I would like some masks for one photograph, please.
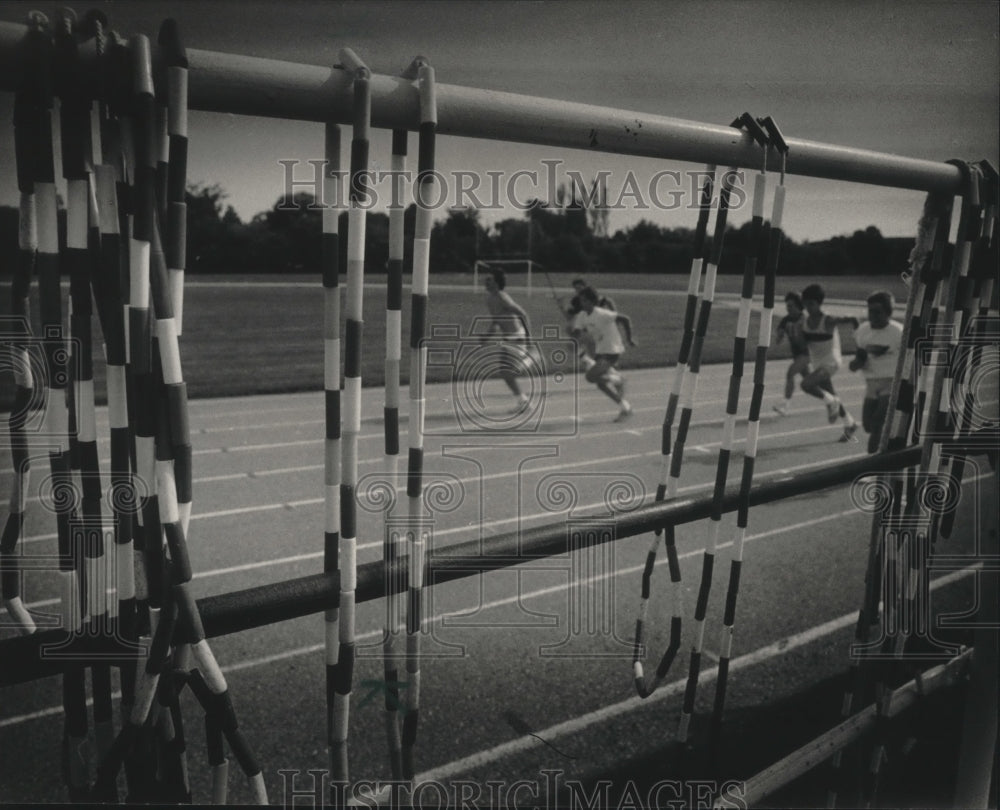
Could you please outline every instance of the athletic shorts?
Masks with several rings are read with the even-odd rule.
[[[528,376],[532,374],[537,364],[537,360],[533,346],[524,342],[516,341],[504,341],[497,345],[499,353],[498,358],[498,370],[512,372],[519,376]]]
[[[813,372],[820,370],[826,370],[830,376],[833,376],[839,369],[841,365],[838,361],[832,358],[828,358],[817,364],[813,364],[812,369]]]
[[[888,398],[890,394],[893,378],[870,378],[866,380],[865,399],[878,399],[883,397]]]
[[[810,368],[809,354],[794,354],[788,373],[804,375],[809,372]]]
[[[603,361],[608,363],[609,365],[614,366],[617,362],[620,357],[620,354],[595,354],[595,360],[599,362]]]
[[[888,394],[875,398],[865,398],[862,405],[862,425],[865,431],[875,437],[873,444],[877,446],[879,433],[885,421],[888,412],[889,396]],[[869,452],[875,452],[870,446]]]

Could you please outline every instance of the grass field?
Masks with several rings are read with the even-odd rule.
[[[323,291],[315,276],[191,276],[185,294],[184,327],[181,343],[184,374],[190,398],[317,390],[323,386]],[[588,277],[588,282],[613,292],[618,308],[632,317],[639,347],[631,349],[619,362],[623,369],[674,364],[683,329],[684,297],[644,295],[650,290],[683,292],[688,284],[685,276],[613,275]],[[432,275],[428,324],[433,326],[456,325],[465,335],[475,317],[484,314],[483,291],[473,289],[471,276]],[[364,301],[365,337],[362,377],[365,386],[384,385],[385,329],[385,296],[382,288],[366,287]],[[529,313],[534,335],[540,336],[547,325],[566,333],[545,274],[535,274],[533,295],[527,296],[523,276],[511,275],[509,290]],[[714,308],[702,359],[709,363],[731,360],[736,310],[721,306]],[[907,292],[898,278],[842,277],[822,279],[828,298],[862,301],[869,290],[885,286],[900,298]],[[0,408],[9,409],[14,385],[6,361],[0,371]],[[777,313],[784,314],[780,300],[786,290],[799,290],[816,278],[779,278]],[[721,276],[716,287],[719,294],[738,294],[740,277]],[[572,274],[551,274],[556,291],[568,300]],[[10,285],[0,282],[0,315],[10,312]],[[404,288],[403,331],[404,347],[409,335],[409,290]],[[104,373],[101,362],[96,362],[95,379],[98,401],[103,403]],[[430,381],[448,380],[448,368],[429,369]],[[756,315],[751,319],[749,357],[756,343],[758,320]],[[786,344],[771,350],[772,359],[788,358]],[[843,334],[844,351],[854,351],[849,330]],[[385,276],[372,276],[368,282],[381,286]],[[759,301],[763,284],[758,278],[756,296]],[[408,382],[404,351],[403,382]],[[549,371],[565,370],[566,366],[553,365]],[[95,347],[100,345],[99,333],[95,333]],[[37,329],[37,300],[33,302]]]

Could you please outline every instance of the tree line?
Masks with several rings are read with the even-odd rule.
[[[430,260],[432,272],[469,273],[477,260],[530,257],[550,272],[605,273],[627,272],[688,273],[693,252],[695,228],[665,228],[645,220],[609,235],[606,231],[606,213],[565,202],[553,204],[536,201],[524,216],[505,219],[487,228],[474,208],[453,209],[433,225]],[[272,207],[244,223],[226,200],[226,193],[217,185],[194,185],[187,190],[187,273],[315,273],[321,269],[322,211],[306,191],[278,199]],[[785,236],[782,241],[780,273],[792,275],[896,274],[905,270],[913,238],[885,238],[874,225],[854,233],[820,241],[799,243]],[[389,217],[386,213],[369,211],[366,226],[365,272],[385,272],[388,261]],[[752,235],[750,222],[727,229],[720,273],[742,273]],[[0,207],[0,243],[8,257],[17,246],[18,212],[13,206]],[[412,268],[412,239],[417,211],[412,204],[404,213],[405,250],[404,273]],[[341,268],[346,268],[347,214],[340,213]],[[60,223],[64,229],[65,212],[60,209]]]

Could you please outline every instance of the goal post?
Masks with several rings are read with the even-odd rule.
[[[480,271],[484,272],[497,267],[507,272],[524,272],[526,278],[525,283],[528,297],[532,295],[534,272],[539,270],[544,271],[544,266],[530,259],[524,258],[508,258],[504,259],[477,259],[473,266],[473,289],[478,289],[480,282]]]

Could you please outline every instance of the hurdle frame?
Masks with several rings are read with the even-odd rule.
[[[758,166],[762,151],[750,138],[730,127],[579,103],[437,83],[437,134],[593,151],[613,154],[749,168]],[[353,114],[353,72],[343,65],[320,66],[188,48],[189,110],[245,115],[309,122],[351,124]],[[957,165],[788,137],[787,174],[958,196],[962,192],[963,174]],[[334,571],[199,601],[209,638],[336,608],[341,580]],[[546,554],[565,552],[565,529],[562,523],[489,539],[488,543],[460,544],[426,561],[427,580],[440,583],[517,564],[524,559],[510,549]],[[803,476],[773,476],[752,486],[749,503],[753,506],[846,483],[863,474],[902,469],[918,463],[921,448],[913,447],[874,457],[833,464]],[[370,78],[372,128],[418,131],[420,106],[417,87],[407,78],[373,73]],[[709,517],[712,495],[656,503],[615,518],[617,539]],[[0,642],[0,687],[58,672],[58,663],[37,655],[37,645],[52,641],[63,631],[50,631]],[[0,91],[14,92],[20,77],[19,45],[28,30],[26,25],[0,22]],[[364,565],[358,571],[357,602],[384,598],[386,582],[406,582],[407,557],[398,560],[402,575],[388,576],[381,562]],[[79,52],[81,71],[92,71],[97,58],[92,43],[84,43]],[[730,513],[738,508],[738,491],[730,487],[721,508]],[[154,71],[164,71],[166,66],[154,61]]]

